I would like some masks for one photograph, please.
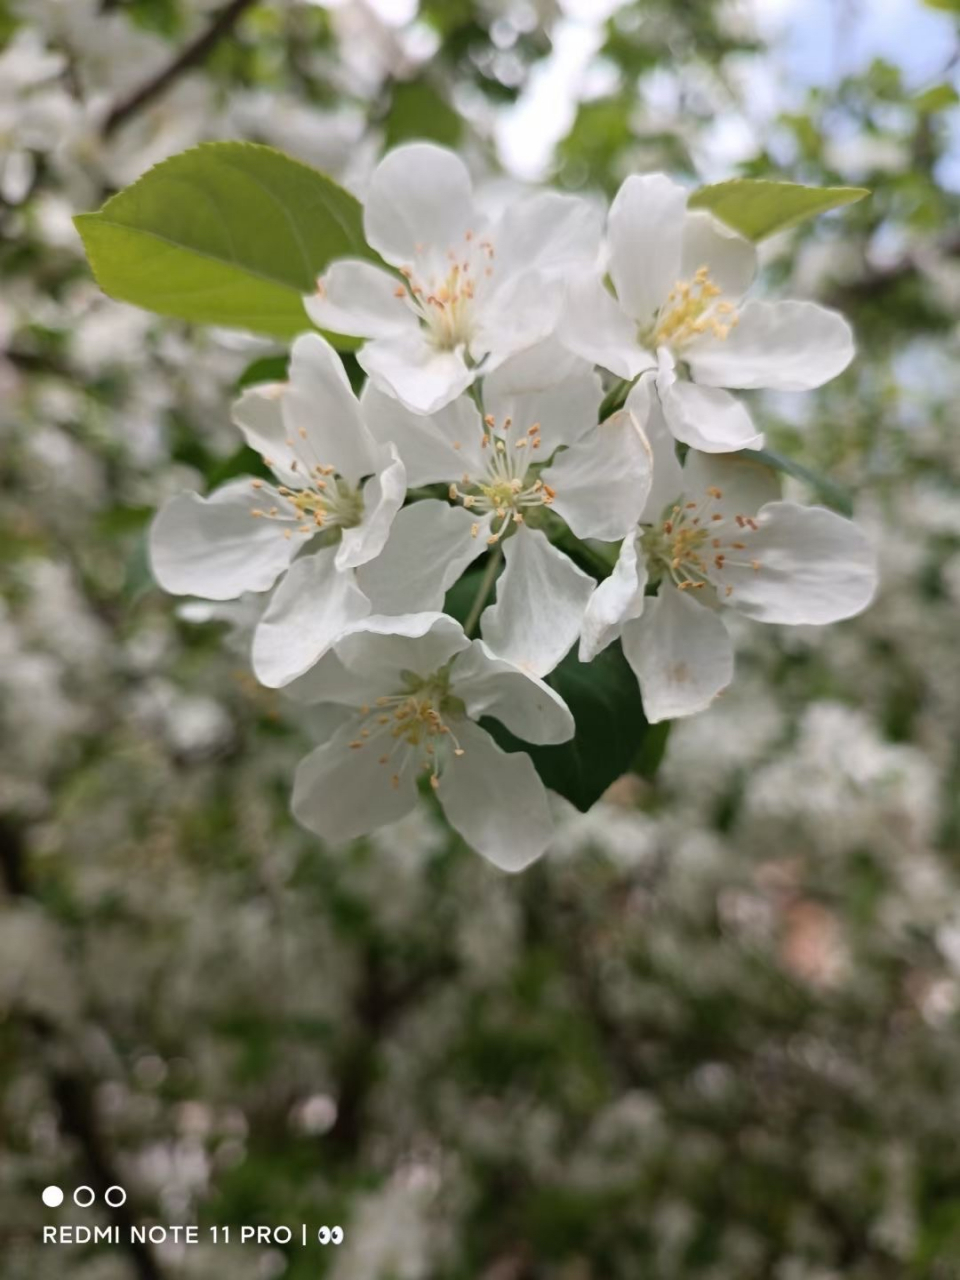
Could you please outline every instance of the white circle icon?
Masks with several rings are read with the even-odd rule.
[[[127,1194],[124,1189],[118,1186],[110,1186],[105,1193],[105,1199],[108,1206],[114,1208],[120,1207],[126,1203],[127,1198]]]
[[[74,1190],[73,1195],[74,1202],[78,1207],[85,1208],[90,1207],[94,1202],[96,1198],[95,1193],[89,1186],[80,1186]],[[81,1193],[85,1193],[89,1198],[81,1199]]]
[[[43,1190],[41,1198],[44,1205],[50,1208],[55,1208],[60,1206],[64,1199],[64,1193],[58,1186],[48,1186]]]

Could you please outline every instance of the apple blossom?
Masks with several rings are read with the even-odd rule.
[[[368,243],[400,273],[396,276],[367,261],[346,259],[332,265],[318,283],[316,295],[304,299],[309,316],[320,328],[368,339],[358,358],[373,382],[415,412],[433,413],[451,402],[482,373],[489,373],[510,355],[552,334],[562,305],[564,284],[560,274],[575,265],[587,267],[598,257],[600,220],[591,202],[550,192],[528,196],[512,204],[499,219],[489,220],[476,204],[467,168],[455,154],[431,144],[416,143],[391,150],[373,174],[363,214]]]
[[[321,336],[308,333],[294,342],[288,382],[250,388],[235,405],[234,416],[249,445],[263,455],[279,484],[249,477],[231,481],[206,498],[190,493],[175,496],[160,511],[150,532],[152,570],[159,584],[171,593],[221,601],[270,590],[281,579],[254,632],[253,651],[254,669],[265,684],[282,685],[316,661],[339,630],[371,610],[354,580],[354,569],[380,553],[405,494],[404,467],[392,445],[377,443],[369,432],[338,357]]]
[[[357,576],[377,612],[441,608],[444,594],[474,559],[502,541],[507,567],[498,584],[497,603],[482,614],[482,633],[499,654],[540,676],[552,670],[576,640],[593,583],[536,525],[549,512],[562,519],[577,537],[617,540],[637,524],[651,480],[651,451],[631,412],[624,411],[597,425],[602,389],[591,367],[549,342],[513,357],[483,380],[484,415],[469,397],[462,397],[433,415],[415,415],[370,385],[361,400],[371,430],[379,440],[394,442],[413,487],[441,483],[448,487],[448,501],[429,497],[399,513],[382,555]]]
[[[733,647],[719,612],[724,605],[758,621],[795,625],[820,625],[851,617],[868,607],[878,581],[874,554],[866,537],[854,523],[824,508],[781,501],[775,472],[747,456],[720,457],[690,450],[681,469],[652,385],[653,375],[644,375],[626,402],[645,426],[653,450],[655,483],[636,531],[624,539],[614,573],[599,586],[588,607],[580,644],[580,660],[589,661],[618,635],[640,685],[647,718],[651,723],[701,712],[730,681],[733,673]]]
[[[459,623],[443,613],[430,612],[396,617],[369,617],[333,643],[331,652],[288,690],[302,704],[329,704],[329,737],[298,766],[292,801],[294,815],[304,825],[330,842],[344,842],[402,818],[417,804],[417,777],[427,776],[450,823],[470,846],[503,870],[518,871],[544,852],[553,834],[546,790],[526,752],[504,752],[477,721],[489,715],[504,724],[514,735],[534,744],[558,744],[573,737],[574,721],[565,703],[549,686],[494,655],[482,640],[469,640]]]
[[[615,295],[609,293],[597,274],[581,273],[571,287],[560,334],[570,349],[629,381],[648,369],[657,369],[656,385],[668,426],[677,439],[707,453],[761,447],[762,438],[743,403],[723,388],[814,389],[843,372],[855,352],[849,324],[838,313],[808,301],[742,301],[756,273],[756,247],[705,212],[688,210],[686,189],[662,174],[633,175],[625,181],[611,207],[608,224],[609,269]]]

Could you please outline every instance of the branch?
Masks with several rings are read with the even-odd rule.
[[[102,128],[103,138],[109,137],[131,116],[165,92],[185,71],[202,64],[221,40],[228,35],[244,12],[254,4],[257,0],[233,0],[215,14],[207,28],[182,50],[172,62],[128,97],[115,105],[107,116]]]

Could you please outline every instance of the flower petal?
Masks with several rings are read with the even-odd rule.
[[[372,435],[378,442],[395,444],[406,470],[408,486],[415,487],[456,480],[465,472],[480,473],[485,470],[485,457],[481,446],[485,430],[478,410],[470,399],[462,396],[429,416],[413,412],[394,397],[383,392],[370,381],[366,385],[361,396],[361,408]]]
[[[315,294],[304,296],[304,306],[310,319],[319,327],[335,333],[352,335],[363,338],[387,337],[417,328],[417,318],[407,302],[407,292],[399,278],[369,262],[347,259],[333,263],[319,280]]]
[[[639,681],[646,718],[652,724],[697,713],[705,709],[730,682],[733,675],[733,653],[731,641],[720,616],[712,610],[697,603],[690,593],[679,591],[664,583],[657,596],[647,600],[642,616],[623,627],[622,639],[623,651]]]
[[[687,197],[686,189],[662,174],[629,176],[621,187],[611,207],[609,216],[610,272],[622,309],[634,320],[643,325],[652,323],[670,291],[680,276],[682,243]]]
[[[659,521],[665,508],[674,504],[683,490],[682,472],[676,451],[676,441],[667,424],[656,388],[656,375],[651,371],[641,376],[627,397],[625,408],[632,413],[640,424],[651,450],[653,462],[651,484],[646,503],[640,518],[643,523],[654,523]]]
[[[389,615],[424,610],[441,610],[446,592],[477,557],[487,550],[486,536],[472,536],[477,519],[463,507],[453,507],[441,500],[427,499],[404,508],[396,517],[382,553],[358,573],[359,585],[370,600],[374,613]],[[482,526],[485,535],[489,521]]]
[[[372,696],[385,695],[401,691],[405,686],[405,673],[412,672],[425,677],[434,674],[456,654],[468,648],[470,643],[458,621],[443,613],[427,611],[399,616],[372,615],[358,622],[336,643],[336,655],[352,673],[366,680]]]
[[[774,303],[754,301],[740,309],[738,322],[723,341],[705,336],[688,345],[685,351],[694,378],[703,385],[793,391],[815,389],[840,374],[850,363],[854,354],[853,336],[849,324],[839,313],[811,302],[789,301]]]
[[[519,872],[544,852],[554,832],[545,789],[528,755],[522,752],[505,753],[483,729],[466,720],[456,730],[464,755],[453,758],[441,774],[437,794],[448,821],[472,848],[504,871]]]
[[[357,741],[358,717],[353,717],[328,740],[301,761],[296,771],[292,800],[292,811],[298,822],[332,844],[344,843],[396,820],[408,813],[417,803],[415,754],[409,750],[402,760],[397,752],[398,767],[378,763],[382,754],[375,745],[352,749],[349,743]]]
[[[332,466],[353,485],[375,470],[373,441],[363,421],[358,402],[351,388],[342,363],[334,349],[318,334],[305,334],[296,339],[292,348],[288,385],[282,400],[283,417],[292,449],[300,461],[300,474],[310,476],[317,466]]]
[[[712,283],[719,288],[724,298],[737,300],[745,294],[751,286],[757,270],[757,251],[754,245],[705,211],[689,211],[684,218],[680,276],[684,281],[692,279],[700,268],[706,266]]]
[[[780,481],[776,470],[747,454],[726,455],[706,454],[692,450],[687,453],[683,468],[681,492],[686,499],[701,502],[710,496],[711,513],[720,513],[731,521],[738,516],[754,516],[765,504],[778,501],[781,491]],[[721,493],[719,499],[714,495],[717,490]]]
[[[355,583],[353,573],[340,573],[336,567],[336,547],[328,547],[312,555],[306,555],[295,561],[273,595],[255,632],[252,651],[253,666],[257,678],[268,687],[281,688],[309,669],[351,625],[369,613],[371,605]]]
[[[655,365],[655,358],[638,342],[636,324],[624,312],[599,279],[593,276],[580,276],[569,283],[557,335],[569,350],[622,378],[631,379]]]
[[[638,550],[636,537],[631,535],[623,540],[618,558],[611,575],[599,584],[589,602],[583,623],[578,656],[581,662],[589,662],[619,636],[624,624],[642,615],[645,604],[645,590],[648,579],[646,559]]]
[[[256,451],[284,485],[299,487],[303,478],[290,464],[296,459],[287,442],[287,430],[283,422],[282,399],[286,389],[286,383],[276,382],[251,387],[245,390],[239,400],[235,402],[232,411],[233,420],[239,427],[249,447]]]
[[[368,563],[380,554],[386,544],[393,521],[403,505],[406,492],[406,474],[395,445],[380,446],[376,473],[367,480],[363,488],[364,516],[359,526],[343,529],[337,555],[337,567],[342,571]]]
[[[675,438],[704,452],[734,452],[742,449],[763,447],[763,435],[757,431],[745,406],[729,393],[717,387],[703,386],[677,378],[671,357],[661,349],[661,365],[656,382],[666,422]]]
[[[367,344],[357,356],[360,364],[381,391],[396,398],[411,411],[418,414],[433,414],[454,400],[472,383],[475,374],[467,367],[461,350],[441,351],[429,343],[425,334],[419,330],[390,340],[375,340]]]
[[[587,604],[594,587],[594,580],[578,568],[566,555],[555,548],[541,531],[523,527],[503,544],[506,566],[497,583],[496,603],[487,607],[481,617],[481,634],[493,652],[527,673],[542,677],[553,669],[570,649],[577,638]]]
[[[453,693],[465,703],[469,717],[476,720],[484,716],[492,716],[500,721],[518,738],[537,745],[554,745],[570,740],[575,732],[575,724],[571,712],[559,694],[538,678],[521,671],[507,661],[496,656],[482,640],[473,640],[470,649],[457,656],[452,671]]]
[[[297,520],[296,513],[274,489],[264,483],[256,489],[249,478],[240,478],[225,485],[206,498],[192,493],[178,495],[167,502],[156,516],[150,529],[149,552],[153,577],[165,591],[178,595],[196,595],[212,600],[229,600],[248,592],[268,591],[303,544],[302,536],[285,537]],[[255,517],[253,513],[274,507],[283,512],[283,518]]]
[[[878,581],[875,551],[865,534],[855,523],[821,507],[805,507],[789,502],[772,502],[762,508],[757,518],[758,531],[749,533],[743,565],[729,565],[723,580],[734,588],[726,603],[758,621],[793,625],[830,623],[859,614],[871,603]],[[758,563],[755,571],[750,561]]]
[[[547,338],[555,331],[564,305],[565,287],[562,279],[549,277],[538,271],[529,271],[510,277],[489,296],[477,298],[473,335],[470,342],[471,355],[476,362],[484,361],[484,372],[489,373],[507,358]]]
[[[550,271],[562,270],[575,265],[591,268],[599,256],[603,217],[599,204],[574,196],[551,192],[541,192],[520,200],[508,207],[496,230],[496,267],[498,275],[506,276],[535,268]]]
[[[474,207],[471,180],[465,165],[453,152],[429,143],[414,143],[391,150],[374,171],[368,189],[364,215],[364,227],[368,243],[394,266],[413,265],[424,250],[447,250],[461,244],[466,234],[481,229]]]
[[[500,430],[508,417],[512,424],[508,435],[514,439],[527,435],[531,427],[538,425],[541,444],[536,457],[543,461],[548,460],[558,446],[572,444],[596,426],[603,394],[600,380],[587,363],[567,352],[555,342],[548,341],[510,358],[484,380],[484,406]],[[547,366],[551,354],[554,376],[550,379]]]
[[[541,477],[556,493],[552,507],[566,522],[577,537],[615,541],[634,529],[645,507],[652,482],[652,454],[650,446],[634,415],[625,408],[593,428],[571,448],[564,450]]]

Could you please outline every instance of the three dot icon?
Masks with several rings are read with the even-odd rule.
[[[62,1205],[65,1197],[63,1190],[59,1186],[52,1185],[45,1188],[41,1194],[42,1203],[49,1208],[56,1208]],[[76,1206],[82,1208],[88,1208],[96,1201],[96,1194],[93,1189],[87,1186],[79,1186],[73,1192],[73,1201]],[[107,1205],[112,1208],[118,1208],[126,1202],[128,1196],[122,1187],[113,1186],[107,1189],[103,1196]]]

